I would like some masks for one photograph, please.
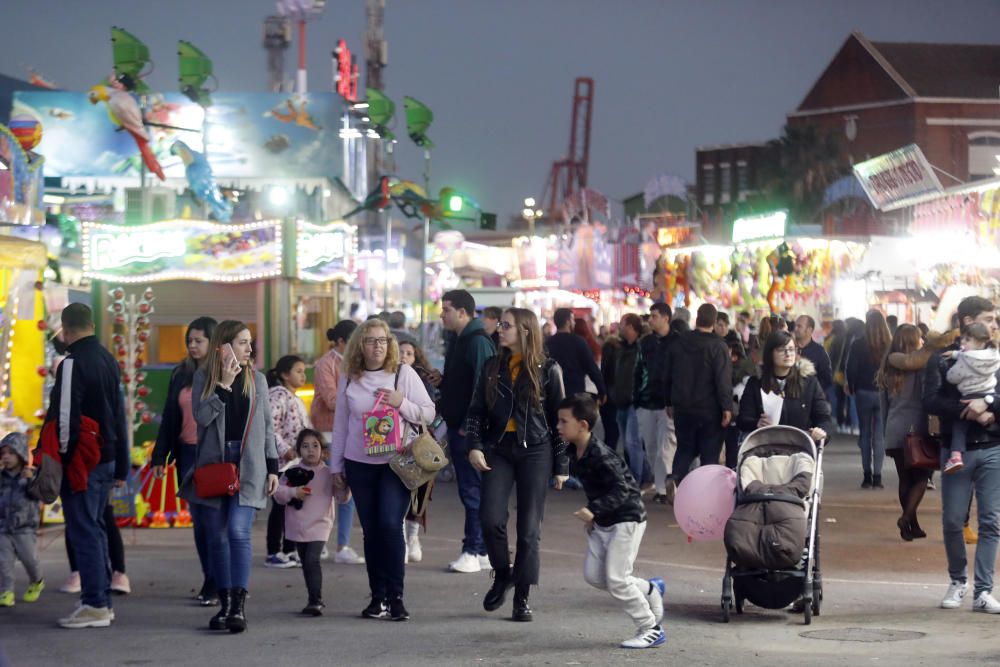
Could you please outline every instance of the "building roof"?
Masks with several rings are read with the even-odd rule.
[[[998,99],[998,86],[1000,82],[1000,45],[869,42],[872,46],[919,97],[978,99]]]

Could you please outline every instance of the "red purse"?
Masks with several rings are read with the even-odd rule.
[[[240,489],[239,471],[238,464],[223,462],[204,465],[195,469],[193,478],[196,494],[199,498],[211,498],[227,496],[232,496],[238,493]],[[252,400],[246,428],[248,431],[254,415],[256,400]],[[240,451],[240,459],[246,444],[246,430],[245,432]]]

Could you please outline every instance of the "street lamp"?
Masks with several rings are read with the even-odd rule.
[[[535,235],[535,221],[543,216],[543,211],[540,209],[535,209],[536,202],[534,198],[529,197],[524,199],[523,203],[522,216],[528,224],[529,230],[529,236],[532,237]]]

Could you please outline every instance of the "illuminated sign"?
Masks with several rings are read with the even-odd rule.
[[[778,211],[768,214],[738,218],[734,221],[732,242],[737,243],[763,239],[784,237],[786,229],[787,211]]]
[[[874,206],[879,210],[886,211],[905,205],[905,201],[919,196],[940,193],[943,189],[931,166],[916,143],[902,148],[854,165],[853,170],[860,183]]]
[[[357,102],[358,66],[355,62],[351,52],[346,45],[345,40],[340,39],[334,51],[337,62],[337,70],[335,76],[336,92],[349,102]]]
[[[84,274],[89,278],[127,283],[152,282],[171,280],[193,280],[213,282],[241,282],[258,280],[280,275],[282,250],[281,222],[269,221],[244,224],[224,224],[204,221],[174,220],[138,226],[129,226],[84,222],[82,232],[83,264]]]
[[[657,244],[661,247],[669,247],[676,246],[691,240],[693,236],[692,227],[688,225],[676,226],[659,227],[656,231]]]
[[[317,225],[299,221],[297,227],[297,263],[299,280],[324,281],[339,280],[352,283],[355,278],[355,259],[357,255],[357,239],[355,226],[340,222],[335,222],[328,225]]]

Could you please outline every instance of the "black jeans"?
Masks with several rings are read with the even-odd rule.
[[[738,453],[740,442],[739,438],[740,434],[739,428],[732,424],[725,429],[725,464],[727,468],[736,469],[738,460]]]
[[[104,511],[104,520],[107,537],[108,554],[113,572],[126,573],[124,546],[119,527],[116,523],[112,506],[109,502]],[[71,572],[78,572],[76,560],[69,533],[65,533],[64,539]]]
[[[506,572],[510,567],[507,527],[509,515],[509,502],[512,488],[516,483],[517,538],[512,580],[516,585],[533,585],[539,582],[540,557],[539,553],[540,531],[548,482],[552,475],[553,453],[550,443],[525,446],[518,442],[515,434],[507,433],[499,444],[487,447],[485,453],[487,464],[492,470],[483,473],[480,519],[490,561],[494,570]]]
[[[346,479],[354,498],[364,537],[364,552],[370,588],[372,596],[381,599],[391,599],[403,596],[405,547],[403,533],[403,524],[410,502],[410,493],[388,464],[370,464],[345,460]]]
[[[279,552],[288,553],[292,553],[295,549],[295,543],[285,538],[284,539],[285,523],[285,506],[278,503],[272,500],[271,510],[268,517],[266,539],[267,555],[273,555]]]
[[[678,485],[688,473],[695,458],[700,459],[700,465],[718,464],[724,437],[724,430],[721,424],[721,416],[708,418],[691,414],[674,413],[677,448],[673,465],[673,476]]]
[[[308,597],[308,604],[322,603],[322,570],[320,557],[326,542],[318,541],[302,542],[295,543],[302,566]]]

